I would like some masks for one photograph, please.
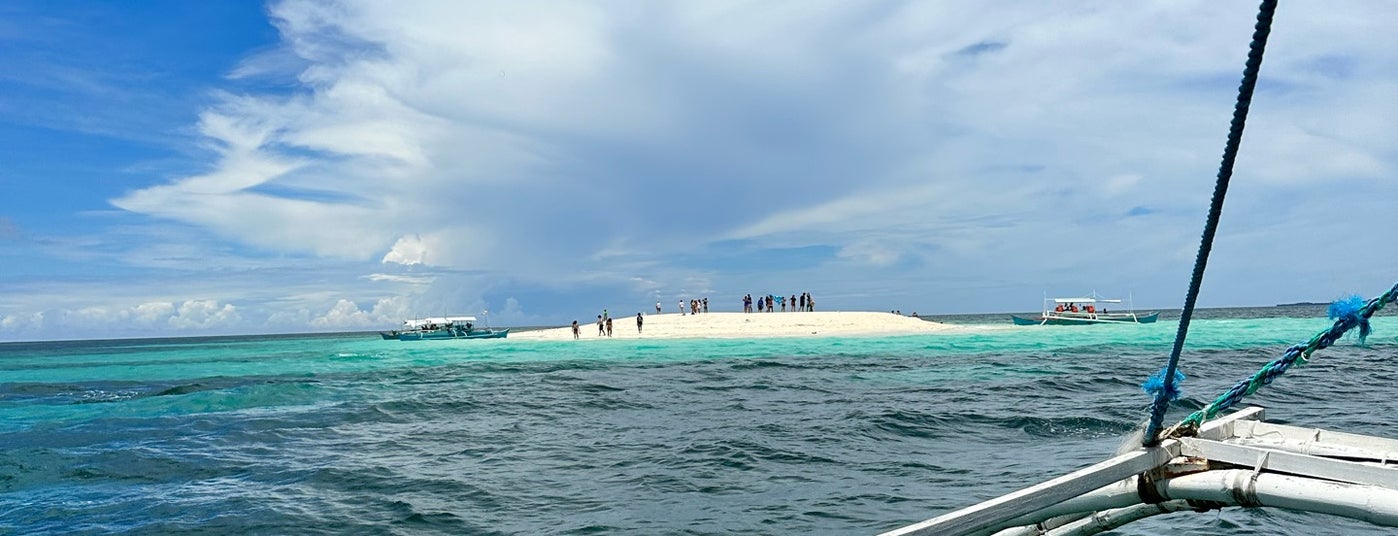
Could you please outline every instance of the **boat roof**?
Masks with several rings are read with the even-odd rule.
[[[443,324],[465,322],[475,322],[477,319],[473,316],[450,316],[446,317],[433,317],[421,319],[416,319],[404,321],[404,325],[414,326],[418,326],[430,324]]]
[[[1120,303],[1123,301],[1119,299],[1109,299],[1085,297],[1079,297],[1075,298],[1053,298],[1054,303]]]

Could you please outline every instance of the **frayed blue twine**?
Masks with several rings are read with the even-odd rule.
[[[1329,305],[1327,313],[1329,319],[1335,320],[1342,319],[1359,327],[1358,337],[1360,344],[1364,344],[1365,340],[1372,330],[1369,319],[1362,317],[1360,313],[1365,305],[1364,299],[1358,295],[1352,295],[1347,297],[1338,299]]]
[[[1142,385],[1143,390],[1147,393],[1157,398],[1161,397],[1166,388],[1165,383],[1166,367],[1162,369],[1147,379]],[[1186,377],[1182,372],[1177,369],[1174,375],[1173,381],[1170,386],[1169,391],[1164,393],[1165,398],[1170,401],[1176,400],[1182,395],[1182,391],[1179,387]]]

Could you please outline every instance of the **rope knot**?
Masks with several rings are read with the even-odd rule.
[[[1165,367],[1147,379],[1141,386],[1146,393],[1150,394],[1157,400],[1163,398],[1168,401],[1173,401],[1178,399],[1182,395],[1182,391],[1178,386],[1184,381],[1186,377],[1182,372],[1177,369],[1172,380],[1167,387],[1165,379],[1168,367]]]
[[[1360,344],[1364,344],[1365,340],[1372,330],[1369,319],[1362,314],[1366,302],[1357,294],[1335,300],[1329,306],[1327,314],[1329,319],[1341,321],[1348,326],[1359,326],[1358,336]]]

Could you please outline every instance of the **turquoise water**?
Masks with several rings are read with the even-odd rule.
[[[354,334],[0,344],[0,533],[529,534],[871,534],[920,520],[1031,484],[1106,458],[1144,417],[1149,401],[1138,385],[1164,363],[1177,325],[1170,318],[1146,326],[1012,327],[1004,315],[942,318],[967,327],[964,333],[875,338],[548,342],[503,340],[401,342]],[[1251,401],[1269,407],[1268,419],[1391,437],[1398,403],[1388,385],[1398,344],[1398,317],[1384,316],[1362,348],[1351,337],[1291,372]],[[1196,317],[1183,363],[1186,397],[1171,410],[1173,423],[1293,344],[1330,325],[1317,307],[1205,310]],[[1361,522],[1277,511],[1180,513],[1126,526],[1117,534],[1385,534]]]

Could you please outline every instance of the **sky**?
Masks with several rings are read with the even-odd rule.
[[[812,293],[821,310],[893,310],[924,315],[1034,311],[1044,298],[1092,293],[1131,299],[1136,309],[1181,307],[1203,228],[1257,11],[1255,2],[1170,1],[978,2],[706,1],[702,2],[170,1],[107,2],[22,0],[0,3],[0,341],[350,331],[394,328],[407,318],[487,312],[496,326],[561,325],[601,313],[628,314],[708,296],[713,311],[741,310],[741,295]],[[1198,303],[1200,307],[1258,306],[1379,294],[1397,282],[1398,47],[1392,46],[1398,3],[1360,1],[1283,3],[1279,8]]]

